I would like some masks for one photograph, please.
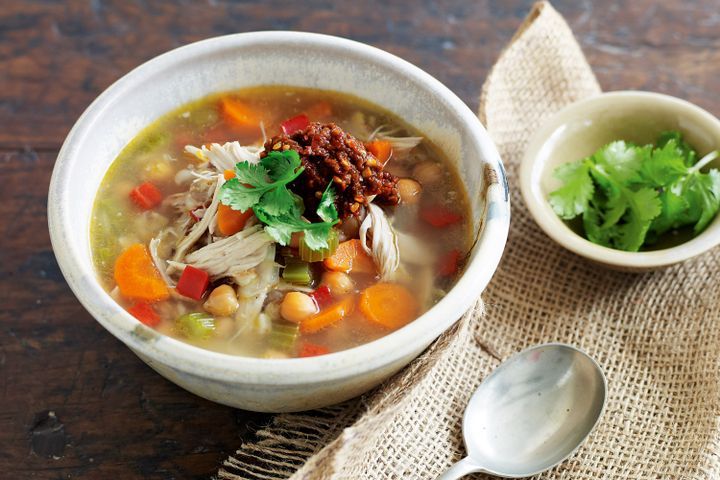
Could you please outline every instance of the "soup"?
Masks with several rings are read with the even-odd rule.
[[[115,300],[141,322],[163,333],[194,345],[225,353],[266,358],[288,358],[321,355],[354,347],[381,337],[408,324],[436,303],[457,280],[470,247],[469,205],[457,172],[434,145],[391,113],[352,96],[326,91],[275,86],[247,89],[210,96],[169,113],[142,131],[118,156],[103,179],[95,201],[91,229],[91,246],[99,279]]]

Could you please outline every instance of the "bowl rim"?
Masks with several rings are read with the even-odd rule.
[[[649,100],[661,105],[681,111],[690,112],[700,118],[703,124],[717,132],[720,144],[720,120],[708,111],[686,100],[660,93],[636,90],[621,90],[601,93],[575,102],[563,108],[545,120],[529,141],[521,162],[519,172],[521,194],[526,205],[536,223],[551,239],[572,252],[600,264],[626,269],[641,270],[666,267],[695,257],[720,244],[720,230],[710,229],[711,223],[706,230],[689,240],[673,247],[651,251],[629,252],[610,248],[592,243],[569,228],[556,214],[543,194],[539,180],[546,175],[546,169],[536,165],[536,160],[541,150],[561,123],[561,119],[569,114],[582,111],[591,106],[612,101],[635,99]]]
[[[116,337],[137,353],[187,374],[209,379],[260,385],[264,384],[291,385],[310,381],[318,383],[356,376],[382,368],[411,354],[421,346],[426,346],[454,323],[474,304],[494,273],[503,253],[509,229],[509,196],[505,172],[497,149],[480,121],[460,99],[438,80],[414,65],[388,52],[353,40],[322,34],[288,31],[257,31],[214,37],[179,47],[148,60],[120,78],[97,97],[78,119],[65,140],[55,163],[48,195],[48,221],[52,245],[61,270],[75,295],[92,316]],[[74,258],[77,254],[63,220],[63,207],[69,183],[69,166],[80,158],[74,147],[91,128],[95,120],[114,99],[125,95],[155,70],[199,56],[225,49],[240,49],[255,45],[283,45],[289,42],[304,44],[310,48],[349,51],[367,61],[398,70],[403,76],[424,86],[442,99],[472,134],[470,146],[497,173],[498,183],[489,187],[486,202],[495,210],[490,221],[486,209],[482,234],[482,244],[456,284],[441,301],[408,325],[377,340],[332,354],[310,358],[270,359],[247,357],[216,352],[182,342],[143,325],[123,309],[101,288],[93,270],[89,281],[85,271]]]

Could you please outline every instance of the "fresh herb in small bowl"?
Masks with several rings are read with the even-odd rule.
[[[720,172],[714,168],[705,173],[700,170],[717,157],[719,152],[714,151],[698,160],[698,153],[684,141],[681,132],[662,132],[655,145],[637,145],[620,140],[610,143],[584,159],[557,167],[554,175],[563,182],[562,186],[551,193],[549,199],[552,208],[561,219],[570,220],[581,217],[585,238],[596,244],[624,251],[637,251],[657,243],[664,234],[683,228],[691,228],[694,235],[701,233],[716,215],[720,207]]]

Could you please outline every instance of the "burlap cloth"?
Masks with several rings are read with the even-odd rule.
[[[517,170],[526,142],[543,118],[574,101],[600,92],[599,86],[565,21],[548,3],[537,4],[490,73],[482,90],[480,116],[504,158],[512,193],[512,223],[505,257],[485,294],[486,314],[479,304],[409,367],[368,396],[317,412],[278,415],[270,426],[259,432],[258,442],[247,444],[225,462],[218,475],[222,479],[370,479],[432,479],[464,454],[460,431],[463,409],[476,386],[501,360],[530,345],[550,341],[568,342],[588,351],[603,366],[609,381],[609,397],[603,420],[575,456],[540,478],[596,479],[601,478],[720,478],[720,323],[718,319],[720,292],[715,280],[720,269],[720,249],[668,270],[643,274],[618,273],[597,267],[561,248],[540,231],[527,212],[517,186]]]

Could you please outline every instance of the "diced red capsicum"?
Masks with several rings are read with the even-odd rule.
[[[457,213],[440,206],[433,206],[421,209],[420,216],[423,220],[434,227],[438,228],[448,226],[458,222],[462,219],[462,216]]]
[[[149,210],[160,204],[163,198],[163,196],[159,189],[153,184],[149,182],[145,182],[132,190],[129,195],[132,201],[140,208],[144,210]]]
[[[330,290],[327,285],[322,285],[308,295],[313,298],[320,309],[332,303],[333,298]]]
[[[160,322],[160,318],[156,311],[148,304],[143,302],[139,302],[132,306],[133,307],[128,308],[128,312],[141,322],[146,325],[153,327],[158,325]]]
[[[327,347],[311,343],[305,342],[301,348],[299,353],[299,357],[310,357],[323,355],[331,353]]]
[[[281,127],[284,134],[289,135],[293,134],[299,130],[305,129],[309,124],[309,120],[308,116],[304,114],[300,114],[281,123]]]
[[[205,272],[188,264],[183,271],[177,284],[176,291],[182,295],[195,300],[200,300],[207,289],[209,284],[209,275]]]
[[[458,265],[460,257],[460,253],[458,250],[454,249],[441,256],[438,262],[438,274],[443,277],[449,277],[457,273],[458,269]]]

